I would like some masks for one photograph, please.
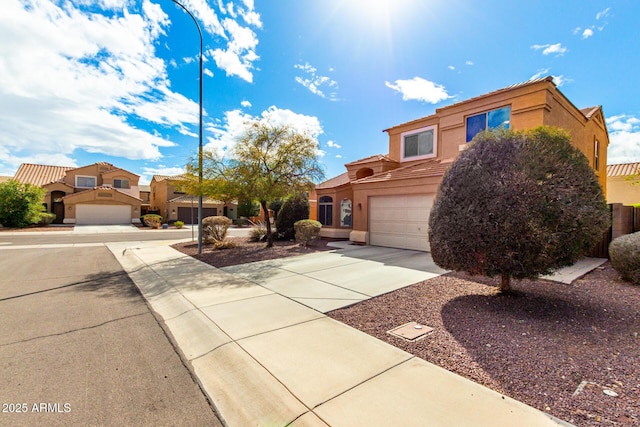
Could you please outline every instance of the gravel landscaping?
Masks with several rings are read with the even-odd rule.
[[[329,316],[426,360],[514,398],[578,426],[640,426],[640,287],[623,282],[607,262],[601,267],[569,286],[547,281],[513,281],[514,294],[508,296],[497,294],[494,287],[498,280],[452,273],[419,283],[346,308],[330,312]],[[434,332],[413,343],[391,336],[386,331],[412,321],[435,328]]]

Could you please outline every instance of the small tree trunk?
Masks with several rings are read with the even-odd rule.
[[[505,293],[505,292],[509,292],[511,290],[510,281],[510,275],[504,274],[502,275],[501,276],[501,282],[499,287],[499,291]]]
[[[272,234],[270,219],[269,212],[266,201],[261,201],[260,203],[262,207],[264,213],[266,225],[267,243],[266,247],[268,248],[273,247],[273,232]]]

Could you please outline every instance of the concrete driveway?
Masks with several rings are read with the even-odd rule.
[[[408,250],[369,246],[350,245],[340,242],[335,244],[338,251],[320,252],[303,256],[257,262],[222,268],[222,270],[263,287],[323,313],[343,307],[435,277],[448,272],[435,265],[428,253]]]

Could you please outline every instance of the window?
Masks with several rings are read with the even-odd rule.
[[[404,133],[401,135],[402,143],[402,160],[413,160],[432,157],[435,157],[437,136],[436,135],[437,130],[436,126],[432,126]]]
[[[114,188],[129,189],[130,187],[129,180],[127,179],[114,179]]]
[[[92,176],[76,176],[76,187],[85,188],[92,188],[96,187],[96,177]]]
[[[599,169],[599,142],[600,141],[596,140],[594,142],[594,168],[597,172]]]
[[[467,117],[466,123],[467,127],[466,134],[466,142],[470,142],[475,136],[479,132],[486,130],[499,129],[497,128],[509,129],[510,123],[510,106],[501,108]]]
[[[318,221],[323,225],[328,226],[332,226],[332,215],[333,201],[332,197],[328,196],[323,196],[319,198],[318,209]]]
[[[343,199],[340,204],[340,227],[352,227],[352,204],[351,200],[347,199]]]

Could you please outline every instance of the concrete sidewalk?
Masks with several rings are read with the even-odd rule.
[[[272,265],[261,263],[223,270],[214,268],[165,246],[145,244],[135,249],[128,249],[131,244],[119,243],[108,246],[137,285],[172,337],[188,365],[225,422],[231,426],[259,425],[280,426],[383,426],[387,425],[420,426],[530,426],[567,425],[546,414],[456,375],[325,316],[322,312],[386,292],[394,286],[407,286],[400,279],[412,280],[416,277],[435,276],[439,272],[418,270],[410,263],[411,253],[381,248],[365,247],[291,258]],[[363,285],[373,279],[375,284]]]

